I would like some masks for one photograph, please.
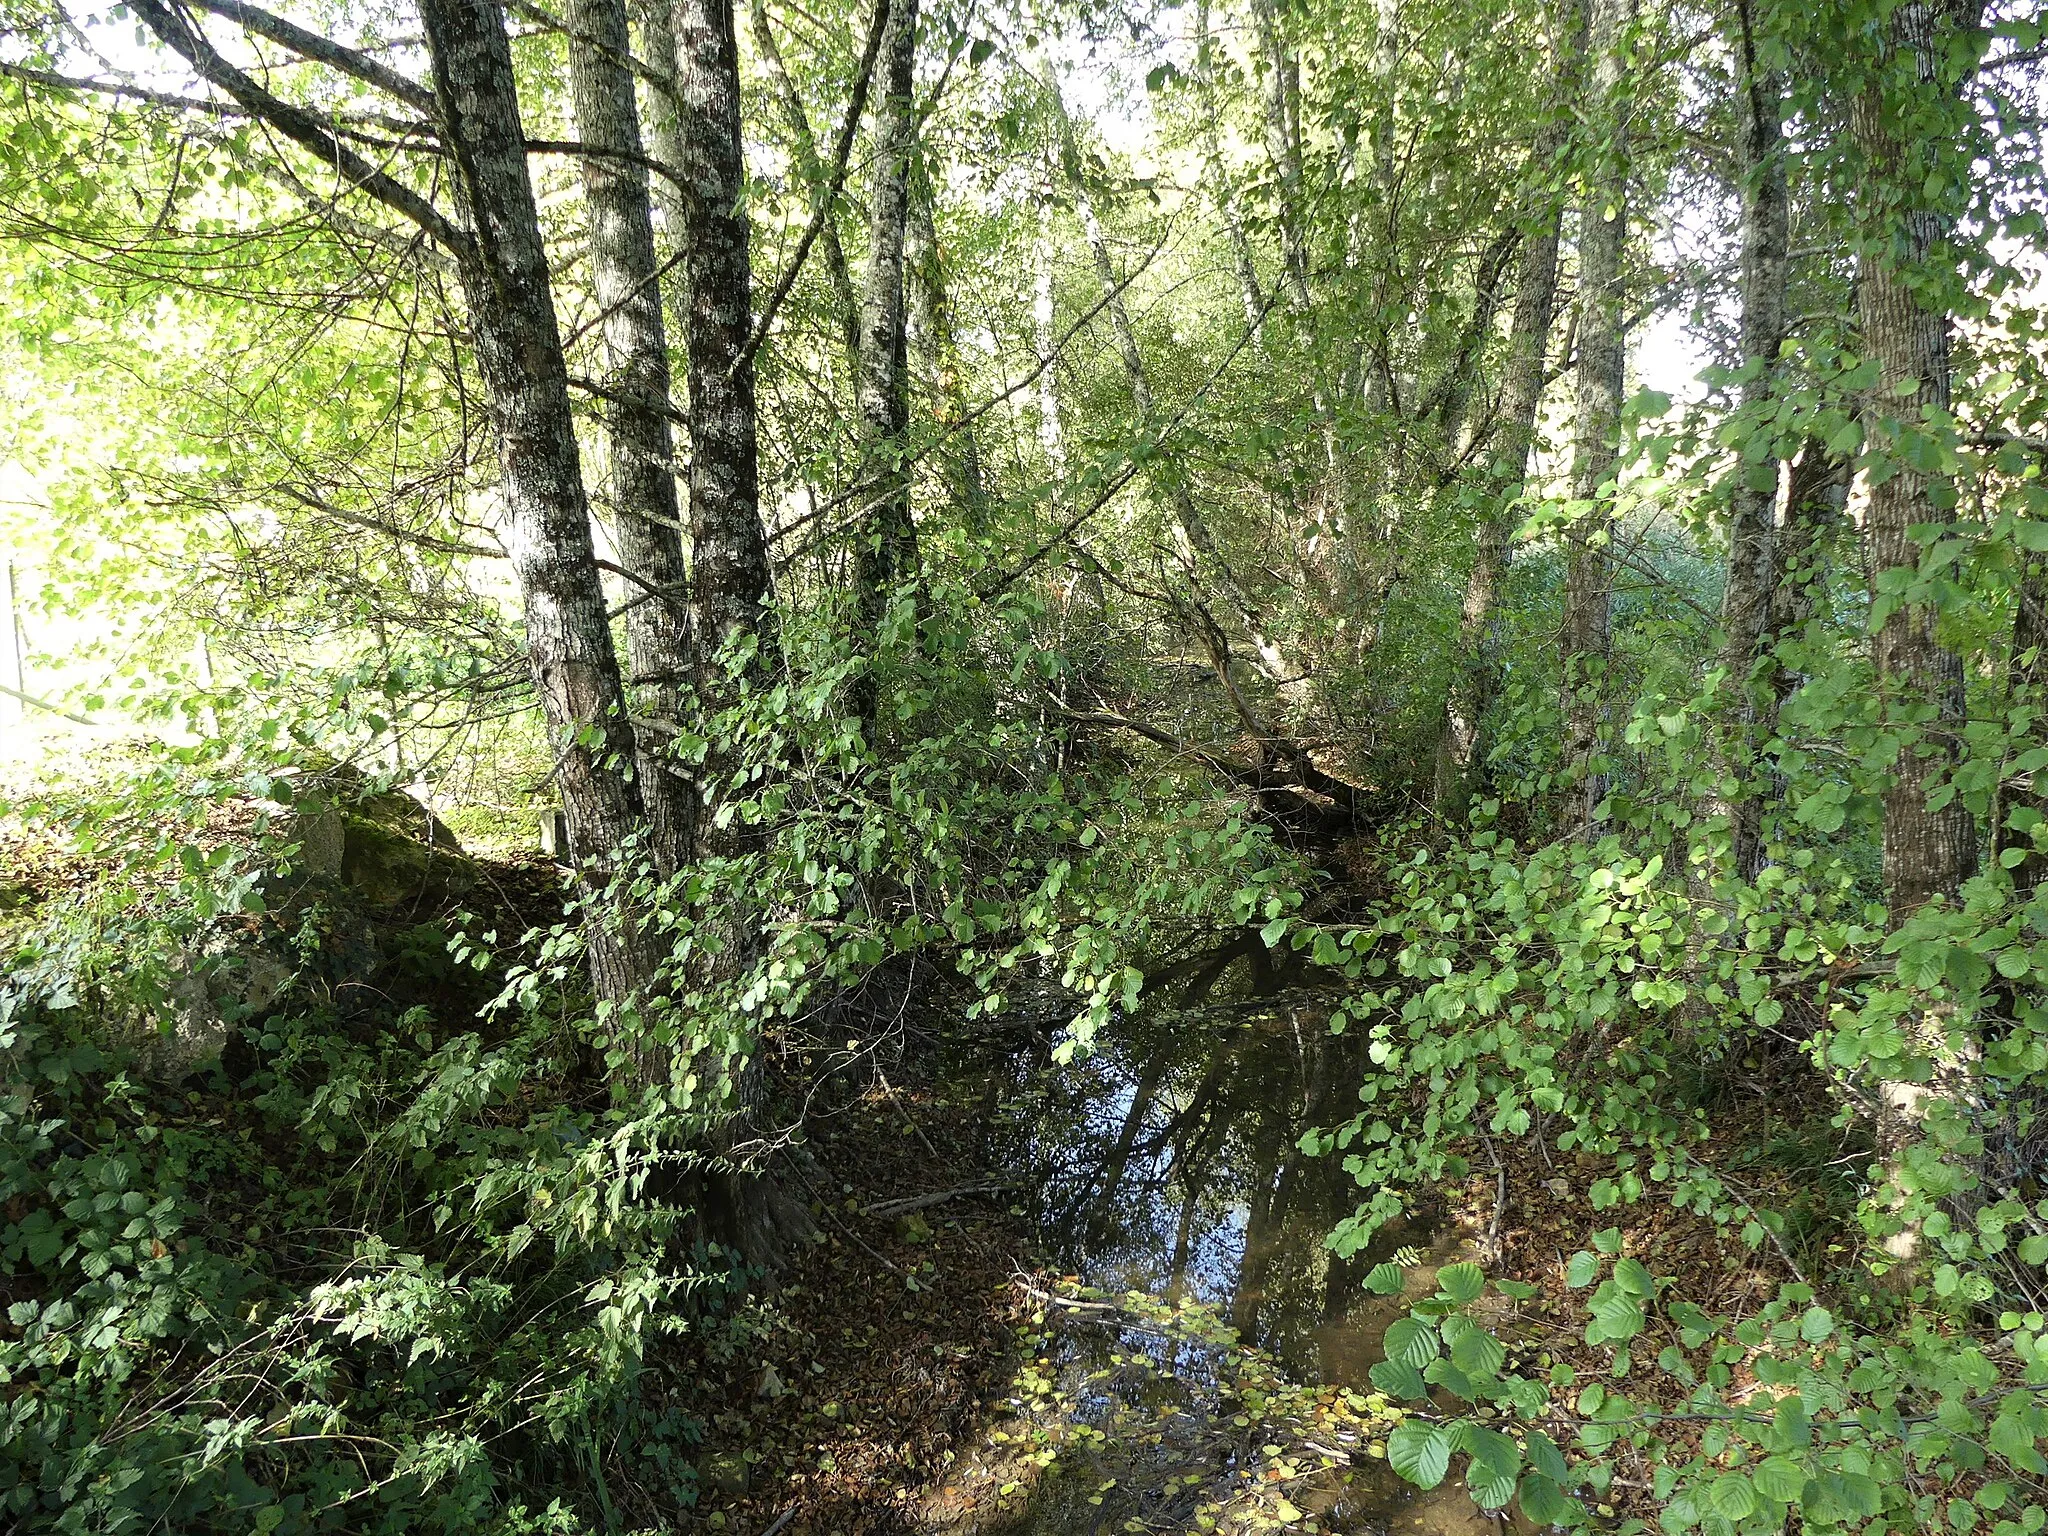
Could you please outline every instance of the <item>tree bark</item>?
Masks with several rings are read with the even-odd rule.
[[[679,173],[686,159],[682,143],[675,70],[677,57],[673,12],[675,0],[631,0],[641,58],[659,78],[646,82],[643,119],[649,158],[672,173]],[[652,177],[652,200],[662,219],[656,247],[664,262],[678,258],[688,220],[685,196],[674,174]],[[688,335],[687,281],[676,265],[669,265],[662,287],[670,340]]]
[[[1213,48],[1210,26],[1210,0],[1197,0],[1195,75],[1205,159],[1238,285],[1246,326],[1254,331],[1261,325],[1267,306],[1238,207],[1233,183],[1224,164],[1217,124],[1218,112],[1214,86]]]
[[[1267,149],[1277,176],[1277,219],[1282,245],[1282,284],[1292,308],[1304,314],[1310,306],[1307,254],[1300,220],[1304,169],[1299,133],[1298,66],[1284,33],[1274,0],[1253,0],[1253,13],[1264,64],[1264,121]]]
[[[676,45],[676,95],[681,155],[677,168],[684,188],[683,261],[692,456],[689,488],[698,692],[706,708],[719,708],[733,697],[724,657],[734,646],[750,646],[740,662],[742,675],[761,679],[771,674],[777,653],[766,542],[760,515],[755,375],[747,350],[751,326],[750,232],[742,202],[745,180],[736,38],[731,0],[675,0],[671,21]],[[741,830],[716,828],[715,790],[707,790],[699,834],[700,851],[730,851]]]
[[[907,329],[910,352],[922,360],[928,374],[926,386],[957,458],[957,480],[962,507],[971,530],[980,531],[986,523],[987,497],[981,461],[979,435],[962,388],[963,375],[946,286],[943,257],[936,232],[935,193],[921,154],[913,168],[906,234]]]
[[[1900,745],[1883,801],[1883,870],[1889,915],[1895,924],[1936,898],[1954,899],[1977,865],[1977,823],[1959,796],[1938,807],[1929,802],[1959,758],[1965,682],[1961,657],[1940,643],[1934,610],[1887,593],[1888,581],[1918,569],[1922,553],[1915,528],[1953,524],[1953,505],[1901,450],[1909,434],[1936,431],[1950,404],[1949,315],[1920,297],[1950,221],[1927,199],[1925,145],[1939,153],[1958,108],[1956,80],[1941,73],[1957,36],[1981,25],[1982,0],[1909,0],[1891,14],[1871,72],[1850,103],[1850,132],[1863,161],[1857,211],[1862,243],[1857,277],[1858,314],[1864,350],[1878,365],[1878,381],[1863,403],[1866,442],[1876,460],[1864,516],[1864,563],[1874,601],[1892,602],[1874,637],[1873,654],[1886,722],[1899,732]],[[1908,1022],[1917,1072],[1876,1079],[1876,1136],[1891,1197],[1903,1209],[1912,1201],[1912,1154],[1931,1111],[1967,1097],[1978,1042],[1938,1007]],[[1884,1244],[1897,1283],[1909,1282],[1923,1267],[1923,1222],[1909,1212]],[[1922,138],[1919,145],[1901,140],[1907,124]]]
[[[1907,61],[1918,96],[1952,100],[1956,82],[1939,80],[1941,50],[1953,33],[1978,25],[1978,0],[1910,0],[1894,13],[1879,74],[1851,102],[1851,128],[1866,165],[1859,210],[1864,247],[1858,270],[1858,307],[1864,347],[1879,366],[1879,381],[1863,402],[1867,437],[1881,448],[1918,429],[1924,412],[1946,413],[1950,398],[1949,321],[1946,311],[1924,305],[1916,293],[1946,221],[1923,201],[1916,172],[1907,172],[1911,150],[1898,136],[1900,104],[1885,85],[1892,59]],[[1956,761],[1964,702],[1963,662],[1937,639],[1935,614],[1924,605],[1899,603],[1882,619],[1873,652],[1889,718],[1907,734],[1883,802],[1885,892],[1895,921],[1939,894],[1953,897],[1976,866],[1977,834],[1974,818],[1958,799],[1936,809],[1928,801]],[[1871,481],[1865,524],[1866,563],[1874,595],[1889,573],[1915,570],[1922,554],[1912,529],[1953,523],[1952,506],[1932,494],[1930,477],[1893,458]]]
[[[1032,303],[1033,337],[1037,375],[1035,391],[1038,413],[1037,434],[1053,485],[1055,507],[1063,500],[1068,466],[1064,426],[1059,395],[1054,271],[1053,190],[1049,180],[1042,188],[1032,252]]]
[[[709,716],[731,705],[745,689],[764,687],[780,665],[765,534],[759,511],[757,419],[751,336],[750,231],[742,198],[745,184],[737,42],[732,0],[674,0],[675,73],[684,206],[683,255],[691,438],[690,509],[698,701]],[[729,1112],[710,1140],[725,1164],[712,1172],[705,1186],[706,1221],[713,1234],[762,1267],[779,1265],[791,1237],[809,1229],[808,1217],[748,1153],[747,1143],[766,1092],[759,1053],[742,1044],[736,1061],[715,1063],[731,1072]],[[702,775],[696,851],[700,858],[739,858],[760,847],[761,830],[720,803],[738,766],[730,745],[713,738]],[[712,907],[699,923],[694,978],[720,1007],[737,1008],[717,991],[743,975],[757,953],[758,932],[745,910]],[[735,1020],[731,1032],[745,1041],[746,1026]]]
[[[1627,236],[1627,126],[1624,93],[1628,28],[1633,18],[1632,0],[1592,0],[1588,44],[1593,67],[1591,90],[1595,145],[1580,215],[1579,244],[1581,322],[1575,384],[1575,420],[1572,489],[1574,500],[1593,504],[1572,521],[1568,536],[1567,590],[1562,636],[1566,761],[1576,780],[1581,832],[1589,837],[1598,829],[1606,776],[1597,770],[1599,698],[1611,652],[1609,560],[1605,549],[1611,530],[1625,364],[1623,258]]]
[[[693,668],[688,591],[670,424],[670,377],[649,191],[630,56],[630,32],[623,0],[571,0],[569,55],[577,132],[596,153],[581,158],[596,299],[601,307],[608,365],[605,417],[610,441],[613,523],[621,564],[646,585],[632,595],[626,618],[631,677],[644,713],[675,722]],[[688,858],[695,792],[666,752],[644,744],[636,757],[659,869],[671,874]]]
[[[1761,744],[1758,729],[1763,698],[1757,671],[1764,655],[1772,593],[1778,579],[1772,537],[1779,490],[1779,457],[1743,455],[1736,466],[1730,505],[1729,541],[1722,611],[1722,665],[1731,700],[1722,735],[1719,770],[1722,786],[1712,810],[1727,820],[1730,836],[1729,870],[1741,879],[1754,879],[1762,867],[1762,800],[1754,783],[1745,784]],[[1738,0],[1739,33],[1742,190],[1741,247],[1741,363],[1745,373],[1736,405],[1754,433],[1772,430],[1763,415],[1780,378],[1779,352],[1787,336],[1790,206],[1783,146],[1783,80],[1760,62],[1751,0]]]
[[[511,51],[500,10],[486,0],[423,0],[421,11],[432,59],[437,117],[472,240],[457,254],[478,364],[490,397],[508,512],[510,553],[521,587],[528,653],[554,750],[571,851],[596,885],[618,872],[618,856],[645,828],[644,806],[630,767],[637,756],[595,555],[547,261],[528,172]],[[593,914],[587,945],[598,996],[622,1010],[630,1009],[653,977],[652,949],[625,905]]]
[[[917,572],[918,557],[905,438],[908,421],[907,323],[905,287],[905,248],[911,163],[916,151],[913,91],[918,0],[891,0],[880,60],[884,88],[875,108],[873,150],[875,169],[870,191],[870,251],[862,299],[857,403],[862,427],[865,489],[870,505],[856,548],[856,584],[861,630],[871,643],[884,621],[892,594]],[[863,716],[872,715],[874,700],[871,678],[862,689]]]

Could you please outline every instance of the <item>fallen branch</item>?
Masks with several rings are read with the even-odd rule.
[[[1006,1191],[1017,1187],[1013,1180],[963,1186],[910,1197],[880,1202],[865,1208],[862,1214],[873,1217],[888,1218],[935,1206],[961,1196]]]

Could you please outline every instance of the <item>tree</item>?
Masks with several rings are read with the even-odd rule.
[[[873,132],[874,173],[870,189],[869,253],[860,310],[858,404],[862,424],[866,514],[856,547],[855,583],[862,634],[875,638],[898,586],[917,577],[917,537],[911,509],[912,482],[906,438],[909,404],[905,245],[916,138],[914,87],[918,14],[917,0],[891,0],[881,54],[882,89],[876,103]],[[860,712],[871,719],[876,702],[871,678],[863,686]]]
[[[1622,265],[1628,239],[1628,59],[1634,16],[1631,0],[1591,0],[1588,45],[1591,67],[1592,139],[1578,231],[1580,307],[1572,478],[1573,500],[1585,505],[1568,530],[1567,587],[1561,636],[1566,720],[1565,759],[1575,778],[1580,824],[1588,834],[1599,825],[1607,780],[1597,766],[1600,691],[1612,645],[1607,546],[1617,489],[1618,442],[1625,377],[1626,292]]]
[[[1556,301],[1564,205],[1551,183],[1564,142],[1563,110],[1576,65],[1575,6],[1552,19],[1549,113],[1532,146],[1523,182],[1533,207],[1518,238],[1516,299],[1510,327],[1500,409],[1490,448],[1471,569],[1466,579],[1449,691],[1437,799],[1444,814],[1454,821],[1463,815],[1483,758],[1481,732],[1494,689],[1493,663],[1486,642],[1509,562],[1514,517],[1536,439],[1537,420],[1548,379],[1548,355]]]
[[[1940,641],[1932,608],[1904,591],[1922,556],[1916,529],[1944,527],[1954,521],[1953,495],[1916,461],[1950,409],[1949,318],[1942,298],[1955,279],[1937,270],[1950,221],[1942,202],[1928,198],[1927,184],[1965,148],[1956,142],[1958,70],[1975,63],[1970,41],[1980,25],[1983,6],[1975,0],[1907,0],[1883,19],[1868,77],[1849,102],[1850,128],[1864,168],[1859,201],[1858,319],[1864,346],[1879,368],[1864,405],[1866,432],[1880,460],[1871,476],[1864,528],[1869,579],[1880,613],[1874,648],[1877,671],[1901,742],[1892,785],[1885,794],[1884,853],[1886,896],[1895,916],[1903,917],[1937,895],[1953,896],[1977,864],[1975,819],[1961,800],[1940,791],[1956,756],[1955,731],[1965,712],[1961,659]]]
[[[623,0],[575,0],[567,12],[576,124],[587,152],[581,158],[594,282],[611,370],[602,386],[611,448],[611,505],[621,564],[638,579],[626,607],[631,683],[642,692],[642,713],[673,729],[682,712],[681,697],[694,669],[687,580],[676,485],[668,356],[647,169],[634,84],[629,26]],[[694,791],[651,733],[637,755],[640,789],[650,817],[653,852],[663,873],[674,873],[693,846]]]
[[[1786,338],[1790,229],[1790,203],[1783,137],[1784,87],[1780,72],[1764,63],[1760,51],[1772,41],[1758,36],[1763,22],[1750,0],[1738,0],[1736,18],[1741,187],[1741,372],[1738,410],[1759,416],[1775,396],[1781,371],[1780,352]],[[1723,664],[1734,697],[1722,778],[1736,781],[1748,773],[1761,743],[1756,730],[1760,712],[1757,670],[1763,659],[1773,593],[1779,578],[1774,541],[1780,459],[1773,453],[1745,459],[1736,469],[1729,514],[1729,550],[1722,608]],[[1761,799],[1739,787],[1723,809],[1731,825],[1731,868],[1744,879],[1754,879],[1762,863]]]

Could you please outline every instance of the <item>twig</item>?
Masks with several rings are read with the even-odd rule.
[[[885,1095],[896,1108],[907,1127],[935,1160],[939,1160],[940,1155],[903,1103],[896,1090],[888,1082],[878,1065],[876,1071],[876,1077]]]

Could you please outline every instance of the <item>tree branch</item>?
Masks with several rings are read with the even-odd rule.
[[[436,107],[430,90],[378,61],[242,0],[185,0],[194,7],[235,22],[247,32],[271,40],[310,61],[320,63],[377,88],[431,117]]]
[[[833,209],[847,176],[850,156],[879,52],[890,7],[890,0],[876,0],[861,63],[835,150],[834,171],[828,186],[818,198],[810,220],[792,256],[763,309],[752,335],[728,371],[736,374],[750,362],[764,342],[778,310],[792,288],[811,249]]]
[[[409,219],[453,253],[466,252],[471,239],[425,198],[373,166],[347,147],[308,110],[275,96],[220,54],[201,30],[161,0],[131,0],[130,8],[158,39],[189,63],[202,80],[229,95],[247,111],[334,167],[349,183]]]

